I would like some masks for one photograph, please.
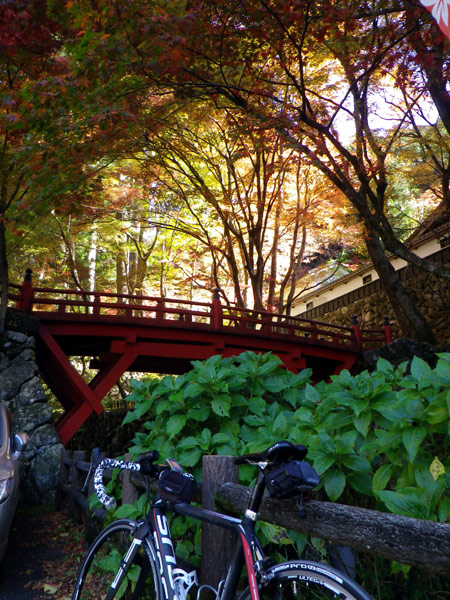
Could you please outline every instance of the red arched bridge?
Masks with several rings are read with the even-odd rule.
[[[15,303],[14,310],[37,317],[36,346],[36,359],[41,375],[66,411],[56,426],[64,445],[92,413],[102,413],[102,401],[125,371],[176,374],[189,371],[192,360],[205,359],[213,355],[232,356],[246,351],[269,352],[279,356],[286,367],[295,372],[307,367],[312,367],[314,380],[318,380],[352,366],[364,348],[389,342],[391,338],[389,325],[379,330],[362,331],[355,322],[350,328],[275,313],[224,306],[215,292],[210,303],[147,296],[33,287],[30,271],[21,286],[12,284],[9,299]],[[91,366],[99,371],[88,384],[71,363],[70,357],[92,357]]]

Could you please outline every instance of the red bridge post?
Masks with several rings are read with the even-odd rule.
[[[32,282],[32,269],[27,267],[25,274],[24,279],[21,285],[20,290],[20,297],[17,303],[17,308],[24,313],[31,313],[33,305],[33,300],[34,292]]]
[[[384,321],[383,332],[384,330],[384,341],[385,345],[386,345],[392,342],[392,329],[390,325],[389,318],[388,316],[385,316]]]
[[[356,315],[354,315],[352,319],[352,327],[355,338],[356,346],[358,350],[362,350],[362,339],[361,332]]]
[[[222,308],[220,300],[219,291],[216,287],[213,291],[213,295],[211,317],[211,321],[214,328],[217,329],[222,328],[223,314]]]

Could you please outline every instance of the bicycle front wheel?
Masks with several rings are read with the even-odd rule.
[[[134,534],[136,527],[136,523],[126,519],[121,519],[109,525],[97,536],[89,550],[80,568],[71,600],[134,600],[138,598],[148,600],[160,600],[162,596],[160,591],[155,550],[151,539],[145,537],[141,544],[136,544]],[[133,560],[120,578],[118,575],[121,566],[125,564],[128,557],[136,549],[136,553]]]
[[[371,596],[366,593],[362,588],[351,579],[334,568],[311,561],[291,561],[276,565],[266,570],[264,580],[259,582],[258,587],[260,600],[301,600],[330,600],[334,599],[345,600],[372,600]],[[239,600],[250,600],[252,596],[248,587],[239,597]]]

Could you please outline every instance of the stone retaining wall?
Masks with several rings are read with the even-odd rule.
[[[438,340],[442,344],[450,344],[450,286],[449,282],[429,274],[415,270],[403,282],[406,288],[416,302],[431,325]],[[352,316],[356,314],[360,326],[364,329],[378,329],[383,326],[384,317],[388,316],[393,329],[393,337],[397,338],[405,336],[399,328],[392,308],[383,292],[378,291],[366,297],[362,298],[317,318],[326,322],[346,326],[351,324]]]
[[[44,389],[38,374],[38,368],[34,359],[34,337],[15,331],[7,331],[4,337],[0,339],[0,400],[4,402],[12,418],[12,432],[26,432],[30,438],[23,454],[23,464],[22,487],[25,501],[29,504],[54,504],[56,495],[61,454],[64,448],[52,423],[52,410],[46,398]]]

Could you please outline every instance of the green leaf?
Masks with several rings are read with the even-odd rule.
[[[381,466],[375,473],[373,477],[372,483],[373,491],[376,492],[384,490],[387,484],[391,478],[393,474],[395,469],[394,465],[388,463]]]
[[[422,359],[416,356],[414,356],[411,362],[411,375],[418,380],[425,378],[429,378],[432,374],[432,370],[430,366]]]
[[[347,481],[359,494],[363,494],[367,496],[372,496],[373,492],[372,487],[372,476],[368,473],[359,473],[354,471],[347,474]]]
[[[441,500],[441,501],[439,505],[438,513],[439,521],[444,522],[449,521],[450,519],[450,498],[446,497]]]
[[[265,389],[272,393],[278,393],[282,391],[285,387],[285,383],[283,378],[279,376],[277,377],[273,376],[265,378],[262,382]]]
[[[275,433],[281,437],[285,437],[287,435],[288,423],[288,422],[284,413],[285,412],[281,412],[276,418],[273,424],[273,429]]]
[[[186,415],[176,414],[169,418],[167,422],[166,429],[170,440],[181,431],[185,425],[186,421]]]
[[[380,357],[377,362],[377,371],[381,371],[383,373],[389,374],[393,374],[394,370],[394,368],[392,364],[384,358]]]
[[[423,519],[427,519],[427,509],[424,505],[423,499],[419,495],[412,493],[403,493],[385,490],[377,492],[377,496],[383,501],[389,511],[393,513],[415,518]]]
[[[331,501],[336,501],[342,494],[345,488],[346,480],[345,474],[341,471],[334,469],[325,474],[323,479],[324,483],[324,487],[327,494]]]
[[[200,448],[197,447],[190,450],[183,451],[178,454],[178,459],[180,463],[185,467],[191,467],[195,466],[199,462],[201,458],[203,453]]]
[[[204,388],[198,383],[192,383],[188,385],[187,385],[184,390],[184,395],[186,398],[193,397],[197,397],[201,395],[203,391]]]
[[[249,402],[249,408],[251,412],[257,415],[258,415],[265,412],[266,408],[266,403],[262,397],[256,396],[257,397],[252,397]]]
[[[226,433],[221,432],[214,434],[212,437],[212,442],[215,444],[228,444],[230,441],[230,437],[231,436]]]
[[[420,446],[427,435],[427,431],[425,426],[421,426],[417,427],[411,427],[405,430],[402,435],[402,441],[407,451],[408,455],[409,462],[413,463],[415,459]]]
[[[318,403],[320,400],[320,395],[316,389],[311,385],[308,382],[305,387],[305,397],[309,402],[314,403]]]
[[[352,470],[361,473],[367,473],[371,471],[371,466],[367,459],[363,457],[356,454],[349,454],[341,457],[341,461],[343,465]]]
[[[300,394],[298,389],[289,387],[283,390],[282,398],[294,407],[295,407],[299,404],[300,400]]]
[[[355,427],[361,434],[364,438],[367,436],[372,420],[372,415],[370,411],[365,411],[356,416],[353,419],[353,423]]]
[[[314,467],[320,475],[324,474],[336,461],[336,457],[332,454],[328,454],[320,453],[315,456],[313,464]]]
[[[193,419],[197,421],[202,421],[202,422],[206,420],[210,414],[211,410],[209,406],[199,406],[201,407],[190,408],[188,412],[187,417]]]
[[[212,409],[218,416],[223,417],[229,417],[230,404],[229,400],[226,396],[222,396],[213,400],[211,404]]]

